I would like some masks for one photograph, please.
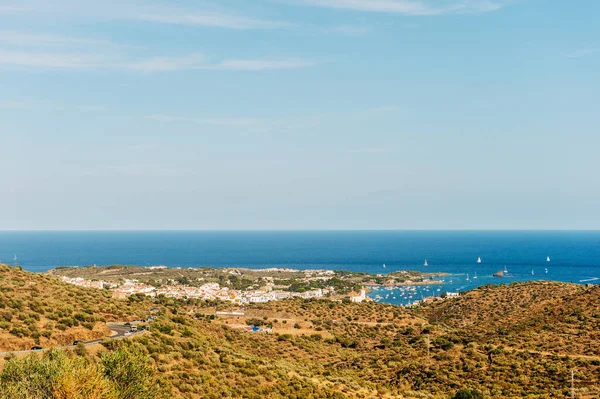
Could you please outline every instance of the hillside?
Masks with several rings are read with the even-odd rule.
[[[104,322],[119,321],[128,321],[145,315],[144,307],[129,301],[118,301],[111,298],[110,292],[99,290],[76,287],[44,275],[27,272],[14,267],[0,265],[0,352],[29,349],[35,345],[46,347],[70,344],[75,340],[89,340],[103,337],[111,333]]]
[[[589,289],[572,284],[533,283],[481,288],[456,299],[437,302],[411,311],[384,304],[335,302],[325,299],[294,299],[231,309],[232,304],[164,298],[147,299],[135,297],[126,302],[115,302],[102,291],[91,291],[65,285],[51,278],[15,270],[4,271],[3,275],[26,283],[10,283],[31,290],[43,281],[45,286],[39,293],[47,301],[57,297],[66,306],[80,307],[84,302],[99,317],[125,317],[129,311],[140,311],[144,305],[156,308],[157,319],[149,325],[151,333],[120,341],[104,341],[107,353],[134,354],[147,365],[146,376],[151,379],[161,377],[169,398],[197,398],[452,398],[459,389],[477,390],[486,398],[549,398],[564,397],[570,394],[570,372],[574,369],[577,398],[597,398],[600,359],[597,347],[597,316],[600,312],[597,288]],[[106,352],[67,355],[62,363],[79,365],[78,356],[103,380],[113,375],[106,371]],[[31,387],[29,382],[2,372],[0,379],[13,389]],[[272,334],[245,331],[239,327],[250,324],[272,326]],[[6,368],[29,370],[20,359],[7,361]],[[235,310],[245,315],[215,316],[215,305],[220,311]]]
[[[509,347],[560,354],[600,356],[600,285],[587,288],[581,285],[544,281],[496,286],[484,286],[464,294],[461,298],[420,307],[415,314],[453,329],[455,333],[480,343],[502,345]]]

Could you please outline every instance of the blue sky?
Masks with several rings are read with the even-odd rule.
[[[600,2],[593,0],[565,1],[553,0],[262,0],[178,1],[0,0],[0,229],[600,229],[600,111]]]

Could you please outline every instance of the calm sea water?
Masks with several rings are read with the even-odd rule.
[[[563,281],[600,283],[600,231],[591,232],[463,231],[381,231],[329,232],[94,232],[9,232],[0,232],[0,261],[11,264],[18,263],[27,270],[41,272],[59,266],[71,266],[123,264],[138,265],[166,265],[170,267],[285,267],[301,269],[329,269],[383,273],[406,269],[452,273],[440,291],[436,287],[420,288],[414,294],[392,291],[372,292],[373,296],[378,294],[387,302],[402,304],[437,292],[465,290],[484,284],[543,279]],[[494,278],[491,274],[506,267],[509,272],[507,278]],[[483,260],[481,264],[476,263],[478,256]],[[429,266],[422,266],[426,258]]]

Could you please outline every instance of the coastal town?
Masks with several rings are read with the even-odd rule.
[[[68,283],[84,287],[103,289],[108,289],[112,291],[115,298],[125,298],[131,295],[140,294],[154,297],[162,295],[172,298],[185,299],[197,298],[205,300],[215,300],[228,301],[238,304],[261,303],[295,297],[307,298],[319,298],[334,292],[334,288],[324,289],[319,288],[304,292],[291,292],[275,289],[273,282],[266,282],[262,289],[250,290],[237,290],[221,286],[217,283],[207,283],[197,287],[180,284],[176,282],[170,282],[161,287],[156,287],[134,280],[125,280],[122,284],[103,281],[93,281],[78,277],[73,278],[63,276],[62,280]]]
[[[132,295],[161,296],[182,299],[194,299],[227,301],[237,305],[283,300],[296,297],[305,299],[326,297],[332,299],[349,299],[352,303],[373,300],[367,293],[371,290],[381,287],[414,286],[425,284],[441,284],[440,280],[434,279],[435,275],[404,271],[386,275],[372,275],[364,273],[352,273],[327,270],[300,270],[285,268],[250,269],[170,268],[163,266],[148,266],[144,267],[126,266],[91,267],[81,268],[57,268],[49,273],[70,284],[85,287],[110,290],[115,298],[123,299]]]

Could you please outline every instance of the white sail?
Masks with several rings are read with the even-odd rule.
[[[386,266],[387,265],[383,264],[383,268],[386,268]]]
[[[428,263],[426,259],[424,262],[424,266],[428,266]]]
[[[478,256],[477,263],[481,263],[482,262],[480,256],[479,258]]]
[[[550,258],[551,257],[547,256],[546,261],[549,262],[550,262]]]
[[[533,271],[532,269],[531,274],[534,275],[534,270]]]
[[[477,278],[477,274],[475,271],[473,278],[473,279],[477,279],[478,277]]]
[[[504,267],[504,273],[508,273],[508,271],[505,265]]]

